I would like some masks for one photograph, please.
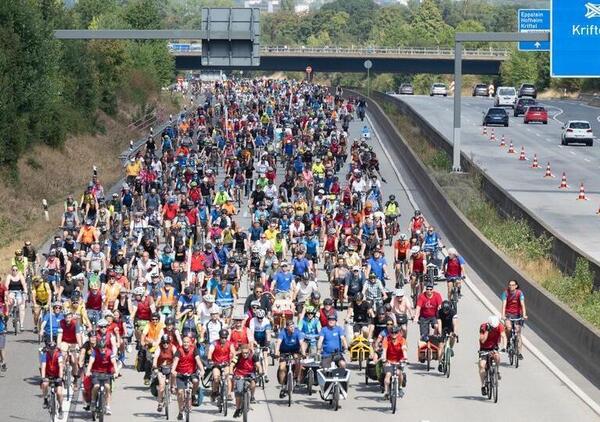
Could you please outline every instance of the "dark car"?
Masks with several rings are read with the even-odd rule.
[[[400,85],[399,90],[399,94],[402,95],[414,95],[414,90],[413,86],[409,83],[404,83]]]
[[[520,87],[518,91],[518,97],[526,97],[537,98],[537,90],[534,84],[529,84],[523,83]]]
[[[472,96],[474,97],[479,96],[488,97],[489,93],[487,84],[477,84],[473,86]]]
[[[528,107],[533,106],[537,104],[535,100],[533,98],[529,98],[525,97],[526,98],[519,98],[516,103],[515,105],[514,112],[514,116],[517,117],[520,115],[523,115]]]
[[[509,117],[507,112],[504,108],[498,107],[493,107],[488,109],[484,115],[483,122],[483,126],[496,125],[502,125],[508,128],[509,124]]]

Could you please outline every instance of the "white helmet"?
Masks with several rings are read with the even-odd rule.
[[[133,292],[135,296],[136,295],[144,295],[145,291],[143,287],[139,286],[140,287],[136,287]]]
[[[420,247],[417,245],[416,245],[412,247],[410,251],[411,255],[418,253],[420,251]]]
[[[403,233],[401,233],[399,237],[400,237],[400,240],[407,240],[407,234]]]
[[[499,326],[500,322],[500,321],[499,317],[495,315],[491,315],[488,319],[488,323],[494,328],[496,328]]]
[[[259,247],[255,245],[255,246],[252,247],[252,251],[253,253],[257,253],[261,250],[260,249]]]
[[[453,256],[457,256],[458,254],[455,248],[450,248],[447,250],[449,257],[450,255]]]

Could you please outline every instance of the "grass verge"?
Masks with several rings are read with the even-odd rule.
[[[585,320],[600,329],[600,292],[592,292],[594,275],[584,259],[578,259],[574,273],[570,275],[562,273],[552,260],[550,255],[552,239],[546,236],[536,236],[525,220],[501,217],[493,205],[486,200],[482,192],[480,176],[474,173],[467,173],[459,175],[450,173],[451,159],[445,151],[439,150],[425,140],[426,138],[407,116],[401,114],[394,104],[385,102],[381,106],[407,142],[419,157],[450,199],[473,224],[497,247],[505,253],[518,268],[568,306]]]

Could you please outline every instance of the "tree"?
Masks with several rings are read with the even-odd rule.
[[[406,24],[408,20],[409,10],[405,7],[386,7],[379,9],[376,13],[375,20],[378,24],[373,27],[370,37],[370,44],[375,46],[388,47],[396,47],[405,46],[407,36],[405,23]]]
[[[480,22],[473,20],[464,20],[458,24],[456,28],[456,32],[485,32],[485,27]],[[484,48],[489,45],[484,42],[470,42],[465,44],[465,48],[475,49]]]
[[[281,10],[287,12],[293,12],[295,11],[296,1],[294,0],[281,0]]]

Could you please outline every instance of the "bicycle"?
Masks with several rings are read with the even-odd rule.
[[[168,366],[164,366],[159,369],[155,370],[158,372],[159,370],[165,378],[165,384],[163,393],[162,402],[161,402],[166,419],[169,420],[169,406],[171,399],[170,377],[171,373],[171,368]]]
[[[511,334],[508,340],[507,349],[507,353],[509,358],[509,362],[511,366],[514,364],[515,368],[519,368],[519,357],[520,337],[518,332],[516,328],[519,324],[522,328],[522,326],[524,319],[522,318],[509,318],[512,324]]]
[[[294,354],[283,354],[281,358],[285,360],[286,368],[286,383],[285,387],[288,398],[287,403],[288,401],[288,407],[291,407],[292,401],[292,396],[295,384],[294,373],[293,369],[294,363],[296,359]]]
[[[16,298],[11,309],[11,318],[14,329],[14,336],[18,335],[18,332],[21,331],[20,322],[20,306]]]
[[[106,374],[98,374],[97,379],[99,383],[99,388],[97,394],[96,399],[92,413],[92,421],[103,422],[106,411],[107,402],[106,401],[106,389],[105,384],[110,381],[112,375]]]
[[[56,384],[56,380],[50,378],[49,383],[49,390],[47,398],[48,404],[48,409],[50,417],[50,422],[54,422],[57,415],[57,403]]]
[[[454,352],[450,344],[452,338],[456,339],[456,342],[458,342],[458,336],[453,333],[449,333],[451,334],[446,335],[444,342],[444,347],[442,353],[442,360],[441,362],[443,370],[444,375],[448,378],[450,377],[451,369],[451,359],[453,355],[454,357]]]
[[[253,377],[239,377],[239,379],[243,379],[243,387],[241,395],[241,405],[243,420],[243,422],[247,422],[248,418],[248,413],[250,409],[250,404],[251,398],[250,387]]]
[[[406,374],[404,370],[406,364],[404,360],[403,362],[390,364],[392,373],[389,390],[389,397],[392,413],[395,414],[397,406],[397,397],[403,398],[404,394],[403,388],[406,386]],[[403,375],[403,381],[401,386],[399,382],[399,378],[397,373],[399,368]]]
[[[479,357],[481,358],[486,357],[486,365],[485,384],[487,392],[487,396],[489,400],[493,400],[496,404],[498,400],[498,380],[499,382],[497,364],[494,358],[494,354],[498,352],[495,351],[479,351]]]
[[[452,305],[456,311],[457,309],[458,302],[460,298],[459,291],[458,287],[456,285],[456,281],[462,280],[464,278],[462,277],[452,277],[446,280],[449,282],[452,282],[452,286],[448,298],[452,304]]]
[[[227,403],[229,398],[228,393],[228,379],[229,375],[225,373],[225,369],[230,365],[217,365],[220,369],[220,379],[219,394],[218,405],[219,413],[223,412],[223,416],[227,416],[228,405]]]
[[[184,397],[183,412],[185,421],[189,422],[190,418],[190,415],[192,407],[192,374],[178,374],[177,376],[184,381],[185,385],[184,390]]]

